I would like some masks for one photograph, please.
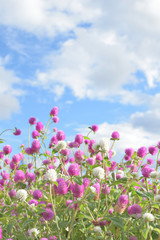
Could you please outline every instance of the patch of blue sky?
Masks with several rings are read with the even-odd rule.
[[[88,29],[88,28],[92,27],[93,24],[90,22],[82,22],[78,24],[77,27],[82,28]]]

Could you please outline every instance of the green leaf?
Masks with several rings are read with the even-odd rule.
[[[153,229],[153,230],[158,232],[159,233],[160,233],[160,229],[156,228]]]
[[[87,140],[85,139],[90,140],[90,138],[86,136],[83,136],[84,139]]]
[[[136,192],[139,196],[148,198],[149,199],[153,199],[154,196],[153,193],[149,192],[143,192],[136,190]]]
[[[24,223],[22,227],[22,229],[26,228],[24,227],[31,223],[35,222],[35,220],[33,219],[27,219]],[[44,209],[43,210],[44,212]]]
[[[83,180],[82,177],[78,176],[76,176],[75,178],[74,176],[74,180],[77,184],[82,185],[83,184]]]
[[[144,228],[143,230],[142,228],[142,233],[144,238],[147,239],[148,234],[149,230],[148,228]]]
[[[13,226],[15,225],[12,223],[11,223],[7,225],[7,233],[10,234]]]
[[[124,226],[124,220],[120,217],[109,217],[113,224],[118,227],[121,228],[125,227]]]

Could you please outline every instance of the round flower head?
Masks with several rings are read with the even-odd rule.
[[[93,176],[99,179],[104,179],[104,173],[105,175],[104,169],[100,167],[97,167],[93,169]]]
[[[39,240],[48,240],[48,238],[42,238]]]
[[[17,191],[16,194],[16,198],[21,201],[25,201],[27,197],[27,191],[23,189],[21,189]]]
[[[78,185],[76,182],[73,186],[72,190],[74,197],[75,197],[79,198],[83,196],[84,192],[84,185],[82,184],[83,185]]]
[[[125,152],[127,156],[132,157],[134,153],[134,149],[130,148],[125,149]]]
[[[3,151],[5,155],[10,154],[12,151],[12,147],[10,145],[6,145],[3,147]]]
[[[113,140],[114,139],[115,141],[115,139],[119,139],[120,137],[119,132],[115,131],[114,131],[111,136]]]
[[[58,123],[59,121],[59,117],[55,116],[54,115],[52,119],[54,123]]]
[[[21,130],[16,128],[14,133],[13,134],[18,136],[19,135],[21,134]]]
[[[60,149],[64,149],[68,146],[67,145],[65,141],[59,141],[57,144],[55,149],[58,151],[62,150]]]
[[[14,181],[17,183],[20,182],[24,182],[25,180],[25,173],[21,170],[17,170],[14,177]]]
[[[69,166],[68,171],[69,175],[72,176],[78,176],[80,172],[79,165],[75,163],[73,163]]]
[[[57,192],[61,195],[63,195],[67,193],[68,192],[68,188],[67,185],[65,181],[61,181],[63,182],[59,182],[57,189]]]
[[[129,215],[138,214],[142,213],[142,209],[140,205],[136,204],[134,204],[130,206],[127,208],[127,211]]]
[[[12,190],[8,192],[8,193],[11,199],[12,198],[16,197],[16,191],[14,189],[10,189]]]
[[[50,169],[46,172],[45,176],[45,180],[52,183],[53,181],[54,183],[57,179],[57,173],[54,169]]]
[[[120,196],[118,201],[121,206],[127,206],[129,199],[128,201],[128,196],[126,195],[122,195]]]
[[[95,231],[93,232],[100,232],[98,233],[102,232],[102,231],[101,227],[97,226],[95,226],[93,230]]]
[[[98,130],[98,125],[92,125],[92,127],[91,127],[94,132],[97,132]]]
[[[157,176],[157,171],[152,170],[154,171],[150,172],[150,177],[152,178],[156,178]]]
[[[143,146],[144,147],[139,148],[137,151],[137,155],[142,158],[147,154],[147,148]]]
[[[34,191],[33,194],[34,199],[38,199],[42,198],[43,195],[42,192],[38,189]]]
[[[68,200],[66,201],[66,205],[70,209],[74,208],[74,204],[71,204],[73,201],[72,200]],[[69,205],[70,205],[70,206]],[[69,207],[68,206],[69,206]]]
[[[57,116],[59,111],[58,106],[57,108],[56,106],[52,108],[50,112],[50,115],[53,116]]]
[[[155,220],[155,217],[150,213],[146,213],[144,214],[143,215],[143,219],[150,222]]]
[[[31,125],[35,125],[36,123],[36,118],[35,117],[31,117],[29,118],[29,122]]]
[[[57,132],[56,136],[58,141],[66,140],[65,139],[65,133],[61,130]]]
[[[40,134],[37,130],[34,130],[32,133],[32,138],[36,139],[37,138],[41,135]]]
[[[100,147],[102,151],[107,152],[109,152],[110,142],[108,138],[102,138],[99,142]]]
[[[47,221],[49,221],[53,219],[54,215],[53,211],[51,209],[47,208],[46,207],[45,212],[42,213],[42,217]]]
[[[82,144],[83,142],[83,136],[81,134],[77,134],[75,137],[75,142],[79,143],[77,144]]]
[[[148,149],[150,154],[152,155],[156,155],[157,151],[158,153],[158,148],[157,148],[154,146],[150,146]]]
[[[20,156],[17,154],[15,154],[12,158],[12,162],[16,164],[19,164],[21,160]]]
[[[95,165],[96,161],[95,159],[90,157],[91,158],[86,159],[86,162],[88,162],[88,164],[93,165]]]
[[[36,140],[33,140],[32,145],[31,149],[32,147],[33,152],[39,152],[40,148],[41,145],[39,140],[35,139]]]
[[[132,236],[128,239],[131,240],[137,240],[137,237],[136,236]]]
[[[42,122],[37,122],[36,126],[36,130],[39,132],[42,132],[43,130],[43,126]]]
[[[33,228],[29,230],[29,236],[33,238],[38,236],[39,232],[40,234],[39,230],[35,229],[37,228]]]
[[[86,189],[90,183],[90,179],[86,178],[83,178],[83,181],[84,189]]]
[[[153,165],[154,163],[154,159],[150,158],[149,159],[148,157],[147,162],[149,165]]]
[[[150,177],[150,173],[155,170],[153,169],[148,166],[147,166],[143,168],[142,171],[142,175],[147,178]]]

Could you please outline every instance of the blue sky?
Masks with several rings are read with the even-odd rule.
[[[97,1],[87,0],[30,0],[26,1],[16,0],[1,0],[0,7],[0,122],[0,130],[16,127],[22,129],[22,135],[16,138],[9,133],[3,136],[7,139],[6,143],[15,145],[15,152],[21,143],[27,144],[28,121],[29,117],[34,116],[46,125],[50,110],[54,106],[58,106],[60,110],[60,121],[56,128],[66,131],[67,139],[72,139],[76,133],[80,132],[86,134],[88,125],[99,124],[99,130],[95,137],[98,139],[105,136],[110,137],[112,131],[120,131],[121,140],[116,147],[116,151],[123,151],[125,147],[132,147],[137,148],[144,145],[148,146],[156,143],[160,138],[159,124],[160,120],[159,104],[160,100],[160,33],[159,29],[160,13],[160,4],[158,0],[131,0],[111,1],[101,0]]]

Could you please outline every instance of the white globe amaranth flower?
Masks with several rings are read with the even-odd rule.
[[[35,228],[33,228],[29,230],[29,236],[33,238],[39,236],[37,235],[41,232]]]
[[[27,191],[23,189],[21,189],[17,191],[16,194],[16,198],[21,201],[25,201],[27,197]]]
[[[67,145],[68,144],[64,141],[62,140],[58,142],[55,148],[55,150],[59,151],[63,149],[66,149]]]
[[[156,172],[158,171],[152,171],[150,174],[151,179],[152,178],[156,178],[158,173]]]
[[[45,180],[51,182],[55,182],[57,179],[57,173],[54,169],[50,169],[46,172],[45,176]]]
[[[112,156],[113,158],[116,154],[116,151],[114,150],[112,150]]]
[[[98,143],[94,143],[92,146],[92,149],[95,151],[93,152],[97,152],[99,149],[99,144]]]
[[[138,172],[135,172],[131,173],[133,177],[134,178],[138,180],[139,179],[139,175]]]
[[[33,203],[29,205],[29,209],[33,212],[35,212],[36,208],[36,207],[35,203]]]
[[[100,232],[98,233],[102,232],[102,231],[101,227],[97,226],[95,226],[93,230],[96,232]]]
[[[95,187],[91,186],[90,189],[92,193],[96,193],[96,191]]]
[[[117,173],[118,174],[124,175],[124,171],[120,170],[118,170]]]
[[[160,195],[156,195],[155,197],[155,201],[158,202],[160,202]]]
[[[99,179],[104,179],[104,175],[105,175],[104,169],[101,167],[97,167],[93,169],[93,176]]]
[[[155,220],[155,217],[150,213],[146,213],[144,214],[143,215],[143,219],[150,222]]]
[[[110,142],[108,138],[102,138],[99,142],[100,147],[102,151],[107,152],[109,151],[110,147]]]

